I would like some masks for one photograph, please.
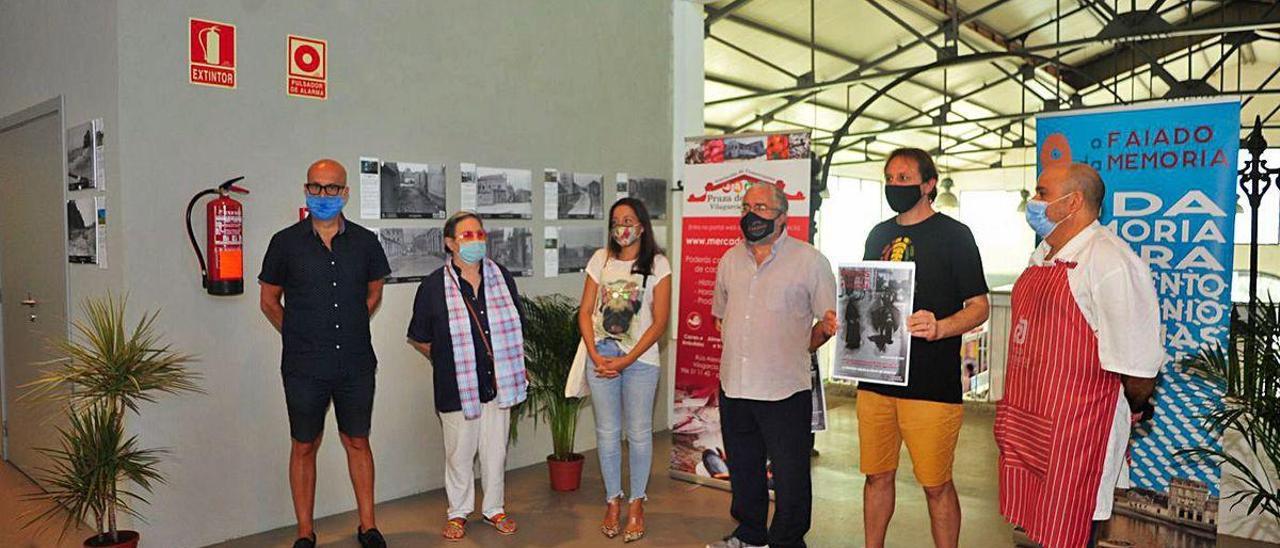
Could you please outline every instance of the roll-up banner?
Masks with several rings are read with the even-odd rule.
[[[677,368],[675,374],[673,445],[669,470],[672,477],[727,488],[728,470],[720,430],[718,393],[721,338],[711,309],[718,262],[724,253],[742,240],[739,224],[743,192],[753,183],[778,185],[790,199],[787,228],[789,235],[808,241],[811,142],[808,131],[688,138],[685,144],[683,234],[677,344]]]
[[[1109,537],[1151,541],[1157,545],[1179,545],[1193,537],[1212,539],[1218,523],[1219,469],[1207,462],[1175,454],[1180,450],[1198,446],[1219,447],[1221,439],[1204,427],[1200,416],[1217,406],[1223,394],[1212,384],[1180,370],[1174,363],[1205,345],[1226,341],[1231,307],[1234,216],[1241,105],[1237,99],[1064,112],[1036,117],[1039,170],[1058,163],[1083,162],[1097,169],[1107,187],[1101,223],[1127,241],[1151,269],[1158,294],[1167,355],[1156,392],[1154,418],[1135,427],[1128,450],[1129,481],[1133,488],[1116,490],[1116,513],[1129,519],[1129,526],[1112,522]]]

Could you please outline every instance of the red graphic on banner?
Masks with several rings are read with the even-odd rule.
[[[190,18],[189,23],[189,83],[227,88],[236,88],[236,29],[234,25],[220,22]]]
[[[708,183],[704,186],[704,193],[691,195],[687,198],[688,202],[697,203],[706,201],[711,193],[718,192],[740,196],[747,186],[755,184],[772,184],[782,189],[788,200],[804,200],[805,196],[803,190],[792,193],[786,193],[786,185],[784,181],[763,176],[748,172],[744,172],[727,179],[720,181]]]
[[[289,35],[287,41],[288,68],[287,81],[287,94],[291,96],[313,98],[322,100],[327,98],[327,42],[323,40]]]

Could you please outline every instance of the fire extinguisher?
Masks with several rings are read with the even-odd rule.
[[[230,193],[249,194],[248,189],[234,185],[245,177],[235,177],[214,188],[206,189],[196,194],[186,208],[187,233],[200,265],[202,286],[212,295],[238,295],[243,293],[243,208],[241,203],[231,197]],[[206,236],[207,261],[197,242],[191,223],[191,213],[199,199],[209,194],[218,194],[217,198],[206,204],[207,231]]]

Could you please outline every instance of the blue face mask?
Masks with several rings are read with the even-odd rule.
[[[1045,239],[1058,227],[1062,220],[1055,222],[1049,219],[1047,215],[1047,209],[1051,204],[1067,197],[1064,196],[1053,202],[1047,202],[1040,200],[1029,200],[1026,205],[1025,216],[1028,224],[1041,239]]]
[[[337,216],[342,210],[344,206],[344,199],[340,196],[320,196],[306,195],[306,201],[307,207],[311,215],[320,220],[330,220]]]
[[[486,255],[487,247],[485,241],[475,241],[459,245],[458,256],[465,262],[469,264],[474,264],[482,260]]]

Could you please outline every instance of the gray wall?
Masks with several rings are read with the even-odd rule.
[[[146,409],[134,426],[145,445],[172,447],[170,484],[160,489],[146,510],[149,546],[202,544],[293,523],[286,474],[288,431],[278,369],[279,338],[259,314],[255,284],[240,298],[213,298],[203,294],[179,218],[191,194],[237,174],[246,176],[246,274],[255,277],[271,233],[296,220],[306,165],[318,157],[334,157],[347,164],[353,185],[360,154],[395,160],[446,163],[452,209],[457,207],[458,162],[534,170],[536,218],[542,213],[540,174],[544,167],[604,173],[608,184],[616,171],[671,176],[671,6],[663,0],[452,1],[344,2],[150,2],[123,0],[119,3],[120,159],[126,184],[122,219],[130,245],[124,263],[136,307],[163,307],[164,330],[179,349],[201,354],[206,396],[170,398]],[[372,325],[381,363],[372,439],[378,470],[377,499],[387,500],[442,486],[444,449],[433,409],[429,365],[403,342],[415,285],[393,285]],[[185,74],[186,18],[205,17],[238,25],[239,89],[223,90],[188,85]],[[285,35],[292,33],[329,40],[330,99],[322,102],[287,97],[284,92]],[[317,515],[331,514],[355,507],[332,419],[320,458]],[[540,463],[549,452],[548,428],[523,424],[521,441],[511,449],[510,468]],[[520,279],[525,293],[581,293],[581,274],[549,279]],[[595,446],[589,409],[579,426],[578,449]],[[369,221],[367,226],[440,226],[432,221]],[[539,244],[545,221],[492,223],[491,226],[532,226]],[[359,199],[354,194],[347,214],[358,216]],[[659,406],[656,424],[666,425],[665,406]]]
[[[115,2],[74,2],[66,0],[0,0],[0,118],[61,95],[63,99],[63,118],[69,128],[96,118],[104,118],[105,134],[106,192],[82,191],[67,193],[72,199],[106,195],[108,211],[107,264],[110,268],[104,270],[95,265],[68,265],[69,307],[72,315],[83,298],[123,287],[125,247],[122,228],[117,222],[122,191],[118,141],[117,8]],[[60,209],[49,214],[62,217]]]

